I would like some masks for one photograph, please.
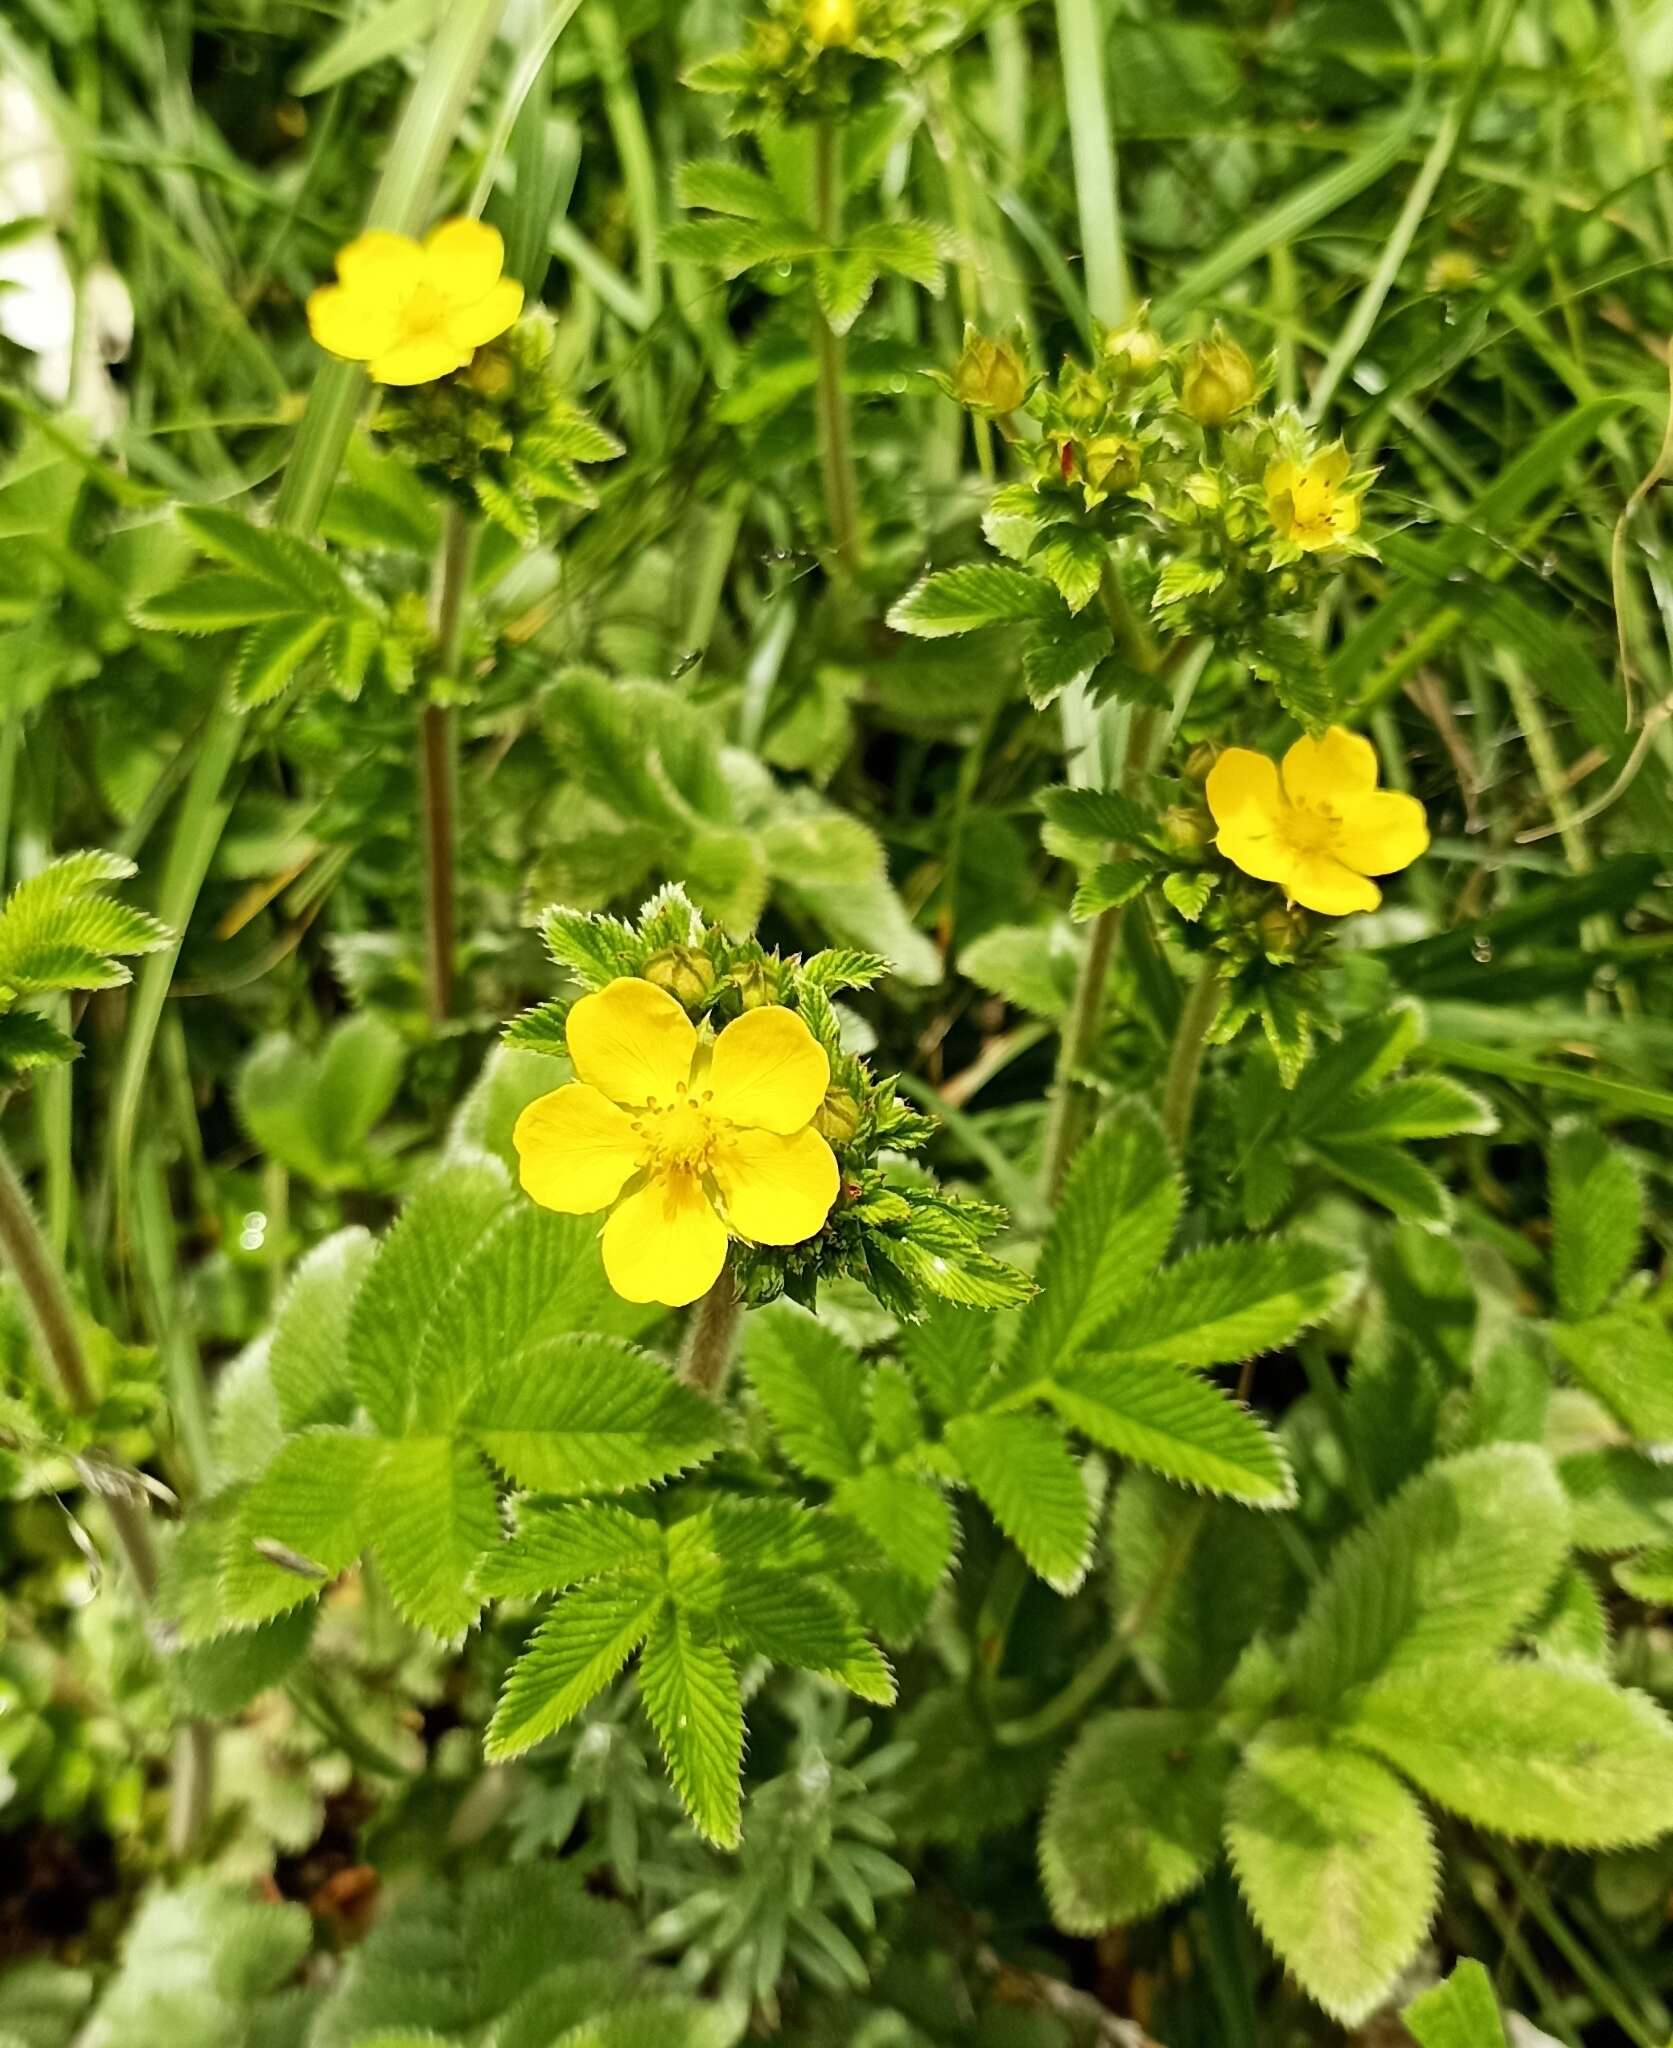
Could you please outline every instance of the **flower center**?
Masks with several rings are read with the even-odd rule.
[[[1330,525],[1334,510],[1335,490],[1333,485],[1305,472],[1293,485],[1291,495],[1294,521],[1299,526],[1311,528]]]
[[[447,302],[441,293],[430,283],[419,283],[406,298],[400,309],[400,323],[403,339],[410,341],[428,338],[445,330],[448,314]]]
[[[672,1103],[658,1104],[654,1099],[635,1117],[633,1127],[640,1137],[642,1166],[654,1175],[684,1172],[700,1174],[707,1170],[715,1132],[715,1121],[707,1111],[708,1093],[692,1098],[682,1082]]]
[[[1327,852],[1334,846],[1341,829],[1341,819],[1330,805],[1303,802],[1286,804],[1276,822],[1276,834],[1292,853],[1305,858]]]

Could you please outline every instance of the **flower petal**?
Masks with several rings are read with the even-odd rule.
[[[610,1205],[640,1164],[643,1148],[630,1116],[593,1087],[573,1082],[528,1104],[517,1119],[512,1138],[519,1157],[521,1185],[541,1206],[567,1214],[587,1214]]]
[[[1312,477],[1333,488],[1343,482],[1351,471],[1351,459],[1344,443],[1340,439],[1315,455],[1309,467]]]
[[[1273,818],[1282,808],[1282,794],[1276,764],[1266,756],[1245,748],[1230,748],[1217,758],[1205,783],[1207,800],[1216,823],[1223,827],[1236,821],[1245,821],[1252,826],[1256,820]]]
[[[711,1156],[712,1170],[724,1198],[728,1225],[741,1236],[760,1244],[790,1245],[812,1237],[824,1224],[837,1195],[840,1180],[833,1150],[819,1134],[808,1127],[789,1137],[758,1129],[735,1129],[718,1134]]]
[[[1317,854],[1298,858],[1284,883],[1290,901],[1315,912],[1336,916],[1376,909],[1381,901],[1381,893],[1376,884],[1328,856]]]
[[[1251,813],[1245,813],[1241,819],[1222,828],[1215,841],[1217,849],[1241,871],[1258,880],[1287,883],[1297,864],[1297,856],[1292,846]]]
[[[728,1239],[726,1229],[694,1174],[679,1172],[657,1176],[616,1206],[602,1232],[602,1253],[606,1274],[614,1291],[626,1300],[681,1307],[699,1298],[715,1283],[724,1264]]]
[[[460,217],[442,223],[426,237],[423,248],[424,266],[428,280],[454,304],[470,304],[483,298],[501,277],[504,260],[504,241],[496,229],[474,218]]]
[[[419,244],[410,237],[385,230],[369,230],[342,248],[336,260],[337,277],[350,291],[370,293],[392,302],[409,295],[424,278],[424,259]]]
[[[618,1103],[638,1107],[653,1099],[665,1106],[673,1101],[678,1086],[689,1078],[698,1036],[680,1004],[665,991],[642,979],[623,977],[582,998],[571,1008],[566,1025],[567,1046],[577,1077]]]
[[[366,361],[389,350],[398,334],[398,309],[392,301],[339,285],[325,285],[311,292],[306,307],[311,338],[322,348],[339,357],[354,361]]]
[[[1283,757],[1282,782],[1291,802],[1327,804],[1342,812],[1354,798],[1376,789],[1378,773],[1377,755],[1370,741],[1339,726],[1332,726],[1319,741],[1305,736],[1294,743]]]
[[[450,339],[464,348],[474,349],[504,333],[516,320],[523,304],[523,288],[515,279],[500,279],[483,298],[452,310],[446,323]]]
[[[705,1085],[712,1092],[711,1113],[735,1123],[786,1136],[809,1124],[829,1085],[830,1071],[827,1057],[800,1016],[782,1006],[771,1005],[748,1011],[719,1033]]]
[[[374,381],[384,385],[406,387],[434,381],[462,367],[469,359],[471,351],[457,347],[445,333],[433,332],[399,340],[371,359],[368,365],[369,374]]]
[[[1385,875],[1405,868],[1426,851],[1431,839],[1423,806],[1414,798],[1401,792],[1376,791],[1349,804],[1333,852],[1346,865],[1363,874]]]

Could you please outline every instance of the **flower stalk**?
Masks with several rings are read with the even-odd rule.
[[[1188,1142],[1207,1037],[1222,1004],[1223,986],[1216,959],[1211,955],[1204,959],[1201,970],[1181,1013],[1173,1039],[1163,1087],[1161,1107],[1161,1126],[1176,1154],[1183,1157]]]
[[[420,795],[423,850],[427,997],[431,1023],[438,1026],[451,1014],[456,950],[455,839],[457,733],[454,710],[432,698],[424,703],[420,715]],[[474,523],[460,505],[449,501],[432,589],[432,619],[438,675],[451,680],[456,673],[461,653],[476,534]]]
[[[834,557],[845,579],[853,580],[859,572],[859,492],[853,457],[845,377],[846,341],[833,329],[815,296],[813,315],[819,446],[825,501]],[[839,128],[830,116],[821,119],[816,130],[814,163],[816,220],[821,235],[834,244],[840,234],[842,203]]]
[[[711,1400],[719,1398],[729,1372],[742,1315],[742,1304],[730,1270],[724,1267],[716,1282],[700,1300],[688,1324],[680,1356],[678,1378]]]

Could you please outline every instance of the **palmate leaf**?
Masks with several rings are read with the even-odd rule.
[[[479,1574],[485,1590],[493,1597],[533,1597],[546,1592],[560,1592],[591,1579],[622,1572],[659,1571],[664,1550],[660,1525],[623,1507],[597,1502],[570,1503],[525,1499],[517,1505],[515,1535],[497,1548]]]
[[[1041,1415],[967,1415],[952,1418],[945,1434],[966,1479],[1037,1574],[1066,1596],[1078,1589],[1090,1562],[1094,1533],[1093,1503],[1081,1470],[1057,1427]]]
[[[689,1622],[671,1607],[659,1613],[645,1647],[639,1674],[640,1692],[683,1805],[702,1835],[722,1848],[735,1848],[741,1836],[740,1807],[744,1726],[738,1679],[731,1657],[719,1642],[698,1640]]]
[[[1293,1475],[1278,1441],[1252,1411],[1218,1388],[1182,1370],[1093,1357],[1076,1358],[1041,1390],[1063,1421],[1103,1447],[1147,1465],[1177,1481],[1261,1507],[1286,1507],[1296,1498]]]
[[[1290,1643],[1289,1659],[1296,1701],[1313,1712],[1329,1713],[1349,1690],[1376,1677],[1469,1652],[1486,1653],[1501,1645],[1537,1610],[1568,1553],[1569,1529],[1565,1502],[1549,1459],[1533,1445],[1499,1444],[1464,1453],[1427,1468],[1339,1546]]]
[[[1569,1123],[1559,1127],[1551,1144],[1550,1163],[1554,1271],[1558,1301],[1565,1316],[1578,1319],[1596,1314],[1611,1298],[1637,1259],[1643,1224],[1643,1195],[1637,1173],[1625,1154],[1611,1145],[1595,1125]]]
[[[1213,1715],[1157,1709],[1106,1713],[1086,1725],[1053,1783],[1040,1833],[1040,1871],[1054,1922],[1068,1933],[1090,1935],[1145,1917],[1194,1888],[1218,1857],[1225,1790],[1236,1761],[1236,1749],[1216,1729]]]
[[[477,1567],[494,1546],[500,1534],[495,1488],[483,1462],[468,1445],[443,1437],[414,1436],[385,1445],[363,1508],[366,1534],[397,1610],[412,1624],[442,1638],[458,1636],[476,1620],[485,1599],[475,1584]]]
[[[772,1304],[748,1319],[744,1357],[746,1373],[766,1412],[785,1455],[807,1476],[833,1482],[862,1471],[871,1434],[865,1370],[858,1356],[836,1334],[810,1314],[788,1304]]]
[[[661,1585],[636,1578],[612,1578],[582,1586],[563,1597],[551,1610],[511,1670],[484,1741],[489,1761],[501,1761],[526,1751],[561,1728],[619,1673],[650,1631],[667,1598]]]
[[[342,1428],[308,1428],[287,1440],[269,1466],[244,1495],[229,1528],[221,1574],[221,1601],[211,1621],[193,1633],[214,1634],[226,1627],[247,1627],[270,1619],[310,1600],[357,1558],[365,1544],[365,1498],[376,1477],[383,1447],[376,1439]]]
[[[352,1226],[316,1244],[297,1266],[275,1318],[270,1341],[268,1369],[283,1427],[290,1432],[318,1423],[347,1423],[352,1417],[354,1402],[345,1362],[346,1337],[354,1301],[376,1251],[368,1231]]]
[[[963,634],[1005,621],[1058,619],[1066,616],[1060,596],[1048,582],[1020,570],[984,562],[928,574],[892,606],[887,623],[897,631],[925,639]]]
[[[170,942],[167,930],[146,913],[107,895],[108,886],[134,875],[134,865],[122,856],[91,850],[64,855],[16,885],[0,910],[0,1009],[20,996],[119,986],[131,977],[119,956],[155,952]],[[61,1049],[42,1029],[26,1024],[12,1038],[17,1064],[44,1064]]]
[[[1345,2027],[1357,2025],[1384,2001],[1423,1940],[1438,1902],[1438,1861],[1429,1825],[1418,1802],[1390,1771],[1371,1757],[1317,1741],[1304,1724],[1279,1722],[1267,1728],[1246,1753],[1227,1794],[1225,1839],[1237,1880],[1257,1926],[1303,1989]]]
[[[1354,1278],[1352,1266],[1318,1245],[1304,1240],[1270,1239],[1211,1246],[1186,1255],[1146,1284],[1087,1341],[1101,1355],[1198,1367],[1237,1362],[1279,1348],[1340,1306]]]
[[[1553,1665],[1442,1659],[1383,1677],[1359,1695],[1346,1728],[1353,1738],[1391,1762],[1441,1805],[1477,1825],[1512,1836],[1580,1848],[1611,1848],[1649,1842],[1673,1827],[1673,1725],[1645,1695],[1616,1688],[1598,1675]]]

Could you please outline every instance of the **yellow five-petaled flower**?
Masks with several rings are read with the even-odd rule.
[[[1404,869],[1427,849],[1429,836],[1423,805],[1407,794],[1377,789],[1378,762],[1369,740],[1334,726],[1319,741],[1303,737],[1288,749],[1281,766],[1251,749],[1231,748],[1219,757],[1208,776],[1205,794],[1218,829],[1216,846],[1239,869],[1257,879],[1281,884],[1291,902],[1330,916],[1376,909],[1382,894],[1370,877]]]
[[[1352,467],[1347,448],[1339,441],[1302,463],[1287,458],[1273,463],[1266,471],[1264,484],[1268,515],[1278,535],[1302,552],[1316,552],[1355,534],[1360,525],[1363,489],[1344,489]]]
[[[523,303],[522,285],[503,276],[504,247],[498,231],[472,218],[442,222],[421,244],[404,234],[369,230],[341,250],[336,261],[338,283],[317,288],[308,300],[309,327],[316,343],[337,356],[365,363],[374,382],[405,387],[434,381],[467,365],[476,348],[504,333],[517,318]]]
[[[730,1233],[757,1244],[798,1244],[821,1230],[839,1191],[836,1156],[811,1124],[829,1086],[829,1060],[800,1016],[776,1004],[747,1011],[710,1042],[701,1039],[678,1001],[648,981],[623,977],[580,999],[569,1013],[565,1037],[577,1080],[527,1106],[514,1131],[523,1188],[542,1206],[575,1215],[615,1205],[601,1233],[604,1266],[613,1289],[627,1300],[682,1306],[705,1294],[721,1273]]]

